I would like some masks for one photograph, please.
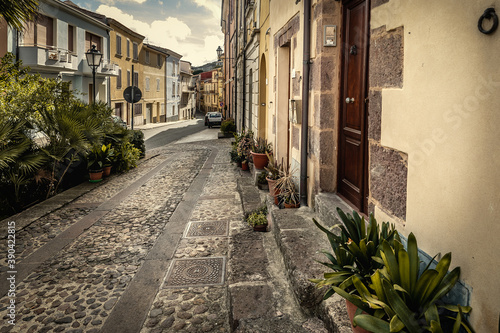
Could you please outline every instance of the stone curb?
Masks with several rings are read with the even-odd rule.
[[[326,237],[312,222],[312,218],[319,220],[314,211],[307,207],[295,209],[279,209],[274,203],[274,199],[268,195],[266,201],[271,221],[271,229],[286,266],[286,274],[297,300],[305,313],[316,316],[323,321],[329,332],[340,332],[345,333],[352,332],[350,322],[348,318],[344,299],[336,294],[326,300],[322,300],[325,290],[319,290],[307,279],[314,278],[320,278],[327,269],[314,260],[324,261],[324,257],[319,254],[319,250],[329,250],[329,244]]]

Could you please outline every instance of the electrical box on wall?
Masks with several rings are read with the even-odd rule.
[[[301,100],[291,99],[289,99],[289,121],[295,124],[299,124],[301,123],[302,113],[301,107],[302,105]]]
[[[336,33],[337,35],[337,29],[336,25],[325,25],[324,28],[324,38],[323,42],[324,42],[323,46],[329,47],[333,47],[337,46]]]

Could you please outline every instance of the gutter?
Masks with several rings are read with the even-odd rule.
[[[300,175],[300,200],[302,206],[308,206],[307,193],[307,176],[308,172],[307,168],[308,148],[308,125],[309,103],[309,92],[310,82],[309,78],[310,66],[310,43],[311,15],[311,0],[304,0],[304,37],[303,60],[303,64],[302,111],[301,142],[301,152]]]

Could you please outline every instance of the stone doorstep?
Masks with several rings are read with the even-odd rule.
[[[327,268],[313,260],[323,261],[324,257],[317,251],[330,249],[326,235],[317,228],[312,221],[313,216],[323,224],[335,224],[336,222],[325,223],[308,207],[296,209],[278,209],[268,196],[267,203],[272,225],[271,229],[285,263],[289,280],[297,300],[305,313],[316,316],[322,319],[330,332],[350,332],[351,330],[344,299],[336,295],[325,301],[321,300],[325,291],[317,289],[314,284],[307,280],[311,278],[321,278]]]

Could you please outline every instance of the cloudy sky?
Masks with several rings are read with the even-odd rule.
[[[223,36],[220,25],[221,0],[73,0],[73,2],[81,7],[107,16],[116,20],[135,31],[145,36],[149,43],[168,48],[182,55],[182,60],[190,61],[194,67],[216,60],[216,50],[219,45],[223,48]]]

